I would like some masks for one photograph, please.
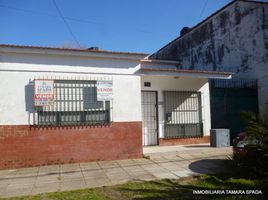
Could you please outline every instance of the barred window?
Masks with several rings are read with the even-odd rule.
[[[111,120],[110,114],[111,106],[111,101],[97,101],[97,86],[96,88],[97,81],[89,80],[54,80],[54,100],[53,104],[44,106],[35,107],[35,115],[34,124],[42,126],[45,125],[51,126],[66,125],[92,125],[109,123]]]
[[[180,138],[191,137],[202,136],[203,134],[202,112],[201,101],[201,92],[183,91],[164,91],[164,98],[165,120],[165,138]]]

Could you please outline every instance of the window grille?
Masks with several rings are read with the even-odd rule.
[[[203,134],[202,114],[201,109],[201,92],[175,91],[164,91],[164,99],[165,121],[165,125],[164,134],[165,138],[178,138],[193,137],[202,136]]]
[[[211,87],[214,88],[241,88],[256,89],[257,87],[257,80],[255,79],[245,79],[233,78],[231,79],[210,79],[209,82]]]
[[[54,80],[54,103],[51,105],[36,107],[35,106],[34,124],[40,126],[53,126],[76,125],[92,125],[105,124],[111,122],[111,101],[97,101],[97,86],[96,88],[97,81],[91,80]]]

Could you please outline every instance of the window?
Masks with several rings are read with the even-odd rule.
[[[144,87],[151,87],[151,82],[144,82]]]
[[[164,98],[165,120],[165,134],[164,132],[166,138],[174,138],[191,137],[202,136],[203,132],[202,120],[201,103],[201,92],[175,91],[164,91]]]
[[[34,124],[42,126],[46,125],[50,126],[67,125],[92,125],[109,123],[111,121],[110,117],[111,103],[110,101],[97,101],[97,94],[96,81],[88,80],[54,80],[54,103],[51,105],[35,107],[35,115]]]

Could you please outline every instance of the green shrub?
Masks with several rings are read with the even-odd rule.
[[[258,115],[254,113],[248,112],[243,112],[242,114],[242,118],[243,118],[246,124],[246,144],[244,148],[246,149],[248,153],[242,156],[243,155],[235,157],[234,158],[234,159],[239,166],[240,166],[247,169],[249,174],[253,176],[262,177],[267,177],[268,175],[268,123],[263,118]]]

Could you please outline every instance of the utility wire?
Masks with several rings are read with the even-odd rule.
[[[36,11],[25,9],[15,7],[11,6],[4,5],[0,5],[1,8],[4,8],[13,10],[25,12],[30,13],[41,15],[44,15],[52,17],[59,17],[56,15],[50,14]]]
[[[59,14],[67,28],[72,36],[74,40],[77,44],[79,47],[80,49],[81,47],[81,46],[79,42],[72,31],[72,30],[68,23],[64,17],[57,4],[56,5],[56,0],[52,0],[54,5],[55,5],[56,8]]]
[[[206,7],[208,3],[208,0],[206,0],[206,1],[203,7],[199,16],[198,21],[200,20],[203,14],[203,12],[204,12]]]
[[[32,13],[34,14],[47,16],[57,18],[59,18],[59,16],[57,15],[47,13],[38,11],[31,10],[19,8],[11,6],[1,5],[0,3],[0,8],[4,8],[14,10],[28,13]],[[77,21],[77,22],[86,23],[94,24],[98,25],[102,25],[102,23],[97,23],[99,22],[92,21],[81,19],[74,18],[68,17],[65,16],[64,18],[68,20]]]
[[[47,16],[57,18],[62,18],[58,15],[50,14],[51,13],[37,11],[33,10],[25,9],[12,6],[2,5],[0,3],[0,8],[3,8],[18,11],[20,12],[31,13],[33,14]],[[103,23],[95,21],[82,19],[69,17],[64,16],[64,19],[67,20],[79,22],[81,23],[94,24],[98,26],[106,26],[105,23]],[[125,26],[121,24],[121,27],[129,30],[139,32],[149,34],[147,33],[151,33],[151,31],[145,29],[137,28],[138,27]]]

